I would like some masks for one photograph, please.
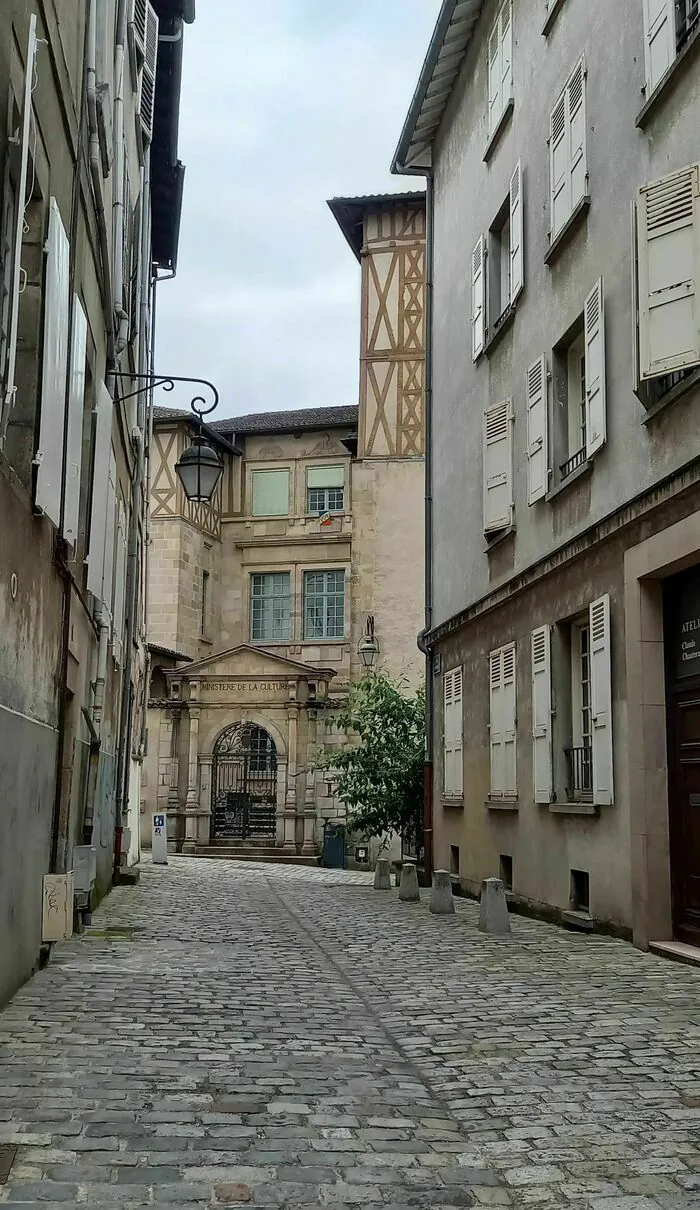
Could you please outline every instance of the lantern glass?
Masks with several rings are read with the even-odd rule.
[[[217,453],[203,437],[196,437],[189,448],[185,450],[175,469],[189,501],[210,502],[223,471],[223,465]]]

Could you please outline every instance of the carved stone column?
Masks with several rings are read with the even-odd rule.
[[[178,784],[179,772],[179,759],[178,754],[180,730],[180,708],[164,711],[164,716],[169,722],[170,731],[169,740],[168,777],[167,808],[168,814],[176,814],[179,810]]]
[[[309,709],[308,713],[307,750],[306,759],[307,765],[304,804],[302,856],[315,856],[318,850],[315,836],[317,811],[315,797],[315,770],[314,766],[316,751],[316,737],[317,719],[315,710]]]
[[[199,723],[200,711],[198,705],[190,705],[189,712],[189,729],[188,786],[186,800],[186,835],[182,853],[192,853],[196,851],[198,832],[199,806],[199,770],[198,751]]]
[[[297,706],[289,706],[288,711],[288,755],[286,797],[284,815],[284,850],[296,853],[296,842],[295,838],[296,824],[296,782],[298,751],[298,722],[299,710]]]
[[[200,845],[208,843],[211,835],[211,818],[213,807],[214,788],[212,783],[213,773],[213,755],[200,756],[200,778],[199,815],[197,840]]]

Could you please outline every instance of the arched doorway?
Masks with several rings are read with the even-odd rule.
[[[213,757],[212,800],[212,836],[242,839],[275,837],[276,831],[277,753],[274,741],[268,732],[256,724],[234,724],[225,730],[216,741]]]

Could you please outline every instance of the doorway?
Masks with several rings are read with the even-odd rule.
[[[668,580],[664,587],[664,607],[666,640],[669,825],[673,926],[675,939],[700,947],[700,570],[694,568]]]
[[[275,837],[276,831],[277,753],[273,739],[267,731],[256,725],[236,724],[226,729],[219,737],[214,748],[213,773],[212,838],[259,839]]]

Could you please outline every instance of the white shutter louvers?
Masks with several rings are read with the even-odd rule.
[[[485,287],[486,278],[485,273],[486,247],[485,238],[481,235],[472,253],[472,357],[475,362],[485,347],[485,304],[486,300]]]
[[[527,424],[527,469],[528,503],[530,505],[545,497],[548,487],[548,426],[547,403],[547,378],[546,359],[543,354],[528,368],[526,376]]]
[[[507,400],[487,409],[483,418],[483,483],[484,505],[484,533],[489,533],[505,529],[511,524],[513,502],[512,479],[512,400]]]
[[[126,511],[120,498],[117,507],[117,523],[116,548],[114,598],[114,618],[112,644],[113,655],[116,666],[121,665],[123,654],[123,633],[125,621],[125,598],[127,554],[127,534]]]
[[[637,198],[637,226],[639,346],[639,363],[641,378],[646,379],[700,365],[700,305],[698,283],[700,279],[700,166],[696,163],[640,189]]]
[[[531,631],[532,686],[533,790],[535,803],[547,804],[552,801],[553,785],[552,762],[552,736],[551,635],[549,625]]]
[[[603,283],[602,277],[587,297],[584,308],[585,374],[586,410],[586,458],[591,458],[596,451],[602,447],[606,440],[605,338]]]
[[[516,793],[516,647],[513,643],[489,653],[490,704],[490,742],[491,798],[514,798]]]
[[[444,691],[444,745],[443,788],[446,796],[461,796],[463,792],[463,681],[462,668],[460,667],[446,673],[443,679]]]
[[[63,535],[67,543],[75,549],[78,538],[83,416],[86,376],[87,338],[87,320],[79,298],[74,296],[68,415],[66,442],[66,480],[63,525]]]
[[[643,0],[643,10],[645,45],[645,66],[647,99],[649,98],[676,57],[676,0]]]
[[[156,75],[158,50],[158,38],[159,24],[158,17],[150,3],[147,2],[144,57],[140,80],[139,101],[139,109],[142,131],[145,139],[150,142],[153,136],[153,129]]]
[[[519,160],[510,182],[509,197],[510,221],[510,302],[514,303],[524,287],[524,231],[521,163]]]
[[[512,22],[512,0],[506,0],[500,10],[489,37],[487,49],[488,84],[488,118],[489,136],[493,135],[512,95],[512,49],[513,45]]]
[[[613,801],[613,758],[610,625],[610,599],[608,594],[591,603],[589,610],[591,661],[592,749],[593,803],[601,805],[610,805]]]
[[[104,564],[105,560],[105,532],[107,519],[113,402],[104,383],[99,383],[97,395],[93,468],[92,479],[92,495],[87,583],[87,590],[101,600]]]
[[[585,85],[586,74],[584,59],[580,58],[550,116],[550,131],[549,142],[550,164],[551,221],[550,240],[554,239],[564,226],[577,205],[586,195],[588,186],[587,179]]]
[[[35,506],[56,525],[60,523],[66,390],[68,362],[70,248],[56,199],[52,197],[50,202],[45,289],[40,428],[36,462]]]

